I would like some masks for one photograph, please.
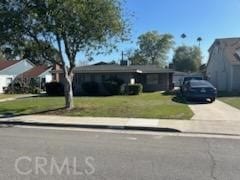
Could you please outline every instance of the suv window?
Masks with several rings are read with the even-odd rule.
[[[184,84],[189,81],[192,80],[203,80],[203,78],[201,77],[184,77],[184,79],[183,84]]]

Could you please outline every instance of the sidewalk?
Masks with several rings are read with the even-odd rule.
[[[0,124],[17,125],[30,125],[45,126],[68,127],[96,128],[126,129],[127,130],[141,130],[164,131],[171,132],[194,133],[217,134],[236,135],[240,135],[240,125],[239,120],[210,120],[212,121],[204,120],[185,120],[155,119],[149,119],[127,118],[104,118],[82,117],[71,117],[36,115],[31,115],[27,116],[21,116],[9,118],[0,118]]]
[[[17,99],[25,98],[32,97],[36,97],[40,95],[34,94],[22,94],[24,95],[20,95],[12,97],[0,99],[0,102],[13,101]]]

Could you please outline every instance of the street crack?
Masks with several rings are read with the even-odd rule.
[[[207,146],[208,148],[207,147],[207,152],[209,156],[211,161],[210,172],[211,179],[216,180],[217,180],[217,178],[214,173],[216,168],[216,161],[212,152],[211,151],[211,146],[208,140],[206,139],[205,138]]]

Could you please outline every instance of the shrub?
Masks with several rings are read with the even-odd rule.
[[[103,82],[103,85],[107,92],[111,95],[119,95],[121,91],[121,87],[124,82],[123,80],[116,78],[112,79],[109,79]]]
[[[49,82],[51,83],[46,83],[46,91],[49,96],[63,96],[64,94],[64,85],[62,83],[56,82]]]
[[[4,92],[7,94],[20,94],[29,93],[29,88],[30,88],[24,81],[18,80],[16,80],[14,81],[7,86],[9,87],[4,88]]]
[[[32,87],[31,89],[30,87],[29,93],[34,94],[40,94],[42,90],[40,88],[36,87]]]
[[[138,94],[142,93],[143,88],[142,84],[128,84],[126,87],[126,94],[129,95],[140,95]]]
[[[33,78],[29,80],[30,79],[22,79],[18,78],[16,79],[6,87],[4,89],[4,93],[9,94],[25,94],[29,93],[36,94],[40,94],[42,90],[40,89],[38,80]]]
[[[86,94],[91,95],[98,95],[99,93],[99,86],[97,82],[91,81],[89,82],[85,82],[82,84],[82,88]]]
[[[30,83],[28,83],[31,88],[38,87],[39,87],[39,80],[38,80],[35,78],[31,78],[29,82]]]
[[[125,95],[126,93],[126,88],[128,84],[125,84],[125,83],[121,85],[120,88],[120,93],[121,95]]]

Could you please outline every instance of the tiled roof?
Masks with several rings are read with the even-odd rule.
[[[20,61],[12,60],[0,60],[0,71],[5,69],[19,62]]]
[[[37,77],[49,69],[50,68],[44,65],[40,65],[38,66],[37,66],[23,73],[24,74],[19,75],[19,77],[24,78],[32,78]]]
[[[171,73],[174,71],[170,69],[164,69],[159,67],[155,65],[135,65],[123,66],[116,64],[112,65],[95,65],[76,67],[74,70],[75,73],[135,73],[133,72],[142,73]]]

